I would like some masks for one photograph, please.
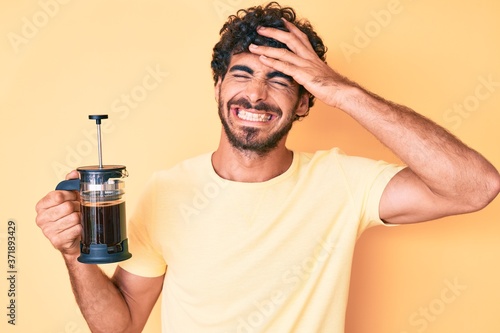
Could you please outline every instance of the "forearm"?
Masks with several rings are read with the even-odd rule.
[[[79,263],[75,257],[64,255],[65,262],[68,270],[74,295],[82,313],[93,333],[104,332],[127,332],[131,325],[131,318],[129,309],[120,291],[114,284],[109,277],[106,276],[97,265],[92,265]]]
[[[397,155],[435,194],[475,206],[480,206],[490,201],[498,192],[498,172],[490,163],[479,154],[465,145],[443,128],[408,108],[385,100],[359,87],[355,86],[347,89],[339,108],[350,115]]]

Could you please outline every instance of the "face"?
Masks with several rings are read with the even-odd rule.
[[[262,155],[267,153],[279,145],[284,143],[287,134],[291,128],[296,115],[303,115],[308,109],[308,95],[298,96],[299,86],[292,78],[264,65],[258,60],[258,56],[250,53],[241,53],[232,56],[227,72],[223,80],[220,78],[215,88],[215,92],[219,107],[219,114],[227,137],[232,146],[243,151],[255,152]]]

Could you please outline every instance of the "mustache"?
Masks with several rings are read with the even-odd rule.
[[[265,102],[258,102],[257,104],[253,104],[247,99],[243,97],[241,97],[237,99],[232,99],[228,101],[227,106],[227,110],[230,110],[231,106],[234,105],[238,105],[246,109],[254,109],[260,111],[265,111],[272,112],[278,115],[278,116],[282,116],[282,110],[277,106],[271,105]]]

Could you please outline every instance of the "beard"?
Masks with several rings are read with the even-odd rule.
[[[252,109],[266,111],[271,111],[275,113],[280,117],[284,114],[279,107],[270,105],[263,102],[253,105],[247,100],[243,98],[235,100],[232,99],[227,102],[227,117],[224,117],[224,104],[219,94],[218,112],[226,135],[231,145],[242,152],[255,153],[260,156],[264,156],[277,147],[279,142],[286,136],[291,129],[295,118],[295,111],[298,104],[294,106],[293,111],[283,124],[276,130],[265,137],[259,139],[262,129],[256,127],[244,126],[237,130],[230,125],[229,110],[231,109],[231,105],[235,104],[247,109]]]

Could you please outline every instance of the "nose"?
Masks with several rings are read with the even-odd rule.
[[[253,78],[253,79],[249,81],[246,87],[245,92],[246,95],[250,102],[255,103],[266,99],[267,97],[267,86],[265,81],[257,78]]]

